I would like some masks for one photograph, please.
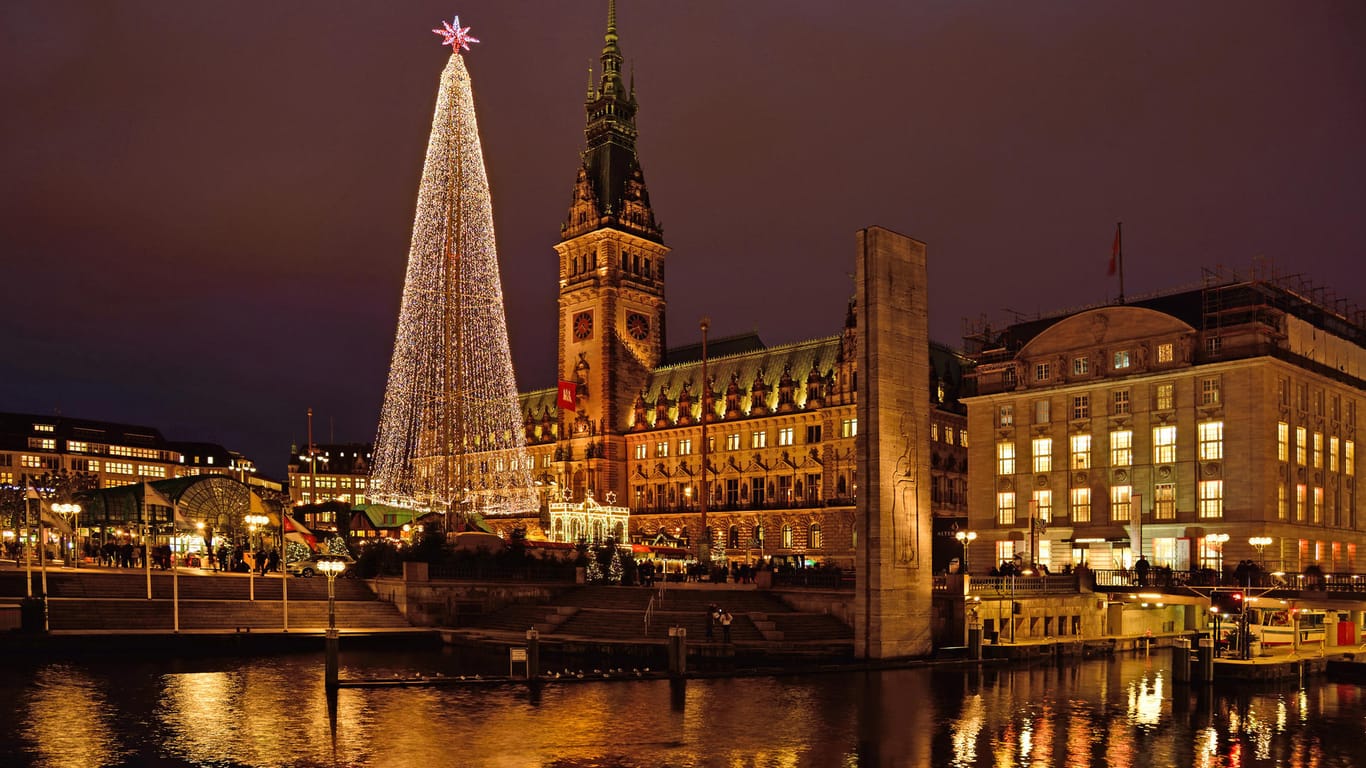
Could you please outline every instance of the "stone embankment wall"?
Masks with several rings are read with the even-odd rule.
[[[429,582],[426,563],[406,563],[403,578],[378,578],[371,582],[379,599],[394,604],[413,626],[463,626],[475,618],[513,604],[546,602],[564,590],[566,585],[505,582]]]

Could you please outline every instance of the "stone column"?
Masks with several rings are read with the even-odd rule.
[[[929,355],[926,244],[880,227],[870,227],[857,233],[856,307],[857,335],[857,519],[855,633],[855,654],[862,659],[882,659],[925,655],[931,652],[932,531],[929,477]]]

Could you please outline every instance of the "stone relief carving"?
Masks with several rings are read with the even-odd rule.
[[[902,414],[899,431],[902,451],[895,464],[891,477],[892,497],[891,521],[894,546],[894,563],[906,567],[919,567],[919,512],[918,476],[919,423],[914,413]]]

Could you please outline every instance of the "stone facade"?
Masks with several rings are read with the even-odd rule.
[[[1363,327],[1274,283],[1233,281],[1126,306],[1103,307],[1009,327],[976,352],[976,396],[969,401],[970,521],[978,536],[968,560],[980,571],[1015,555],[1059,569],[1084,560],[1093,568],[1128,567],[1143,553],[1153,565],[1222,570],[1248,558],[1271,570],[1298,572],[1315,562],[1329,572],[1360,571],[1366,539],[1356,482],[1357,414],[1363,403]],[[1304,323],[1315,324],[1315,334],[1295,331]]]
[[[930,489],[928,359],[921,351],[928,347],[928,296],[925,244],[876,226],[859,231],[856,279],[859,332],[855,351],[862,377],[858,387],[857,419],[862,428],[856,438],[858,481],[863,490],[857,504],[856,523],[863,534],[856,542],[855,655],[868,660],[926,655],[934,648],[931,628],[932,590]]]

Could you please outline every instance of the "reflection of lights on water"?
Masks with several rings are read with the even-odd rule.
[[[952,766],[971,766],[976,764],[976,741],[982,728],[984,709],[981,694],[975,694],[968,698],[962,709],[962,716],[954,720],[950,727],[953,752]]]
[[[1090,706],[1084,701],[1074,701],[1070,703],[1071,711],[1067,727],[1067,742],[1068,768],[1088,768],[1091,764],[1090,756],[1092,747],[1090,737],[1092,726]]]
[[[121,762],[119,746],[121,739],[107,719],[109,711],[106,696],[83,671],[73,667],[55,665],[39,671],[28,694],[30,699],[26,719],[20,731],[33,741],[29,746],[40,759],[41,764],[57,768],[105,765]]]
[[[1197,731],[1193,738],[1194,764],[1198,768],[1209,768],[1217,764],[1218,734],[1216,727],[1211,726]]]
[[[1302,689],[1299,691],[1297,703],[1299,710],[1299,717],[1301,724],[1307,723],[1308,719],[1309,703],[1306,689]]]
[[[1159,673],[1150,681],[1145,678],[1130,682],[1128,688],[1128,720],[1134,724],[1155,726],[1160,724],[1163,706],[1163,676]]]
[[[1031,720],[1026,720],[1022,725],[1022,729],[1019,738],[1019,755],[1021,762],[1026,761],[1030,755],[1032,744],[1033,729]]]
[[[1278,733],[1286,730],[1288,719],[1288,712],[1286,703],[1284,699],[1279,699],[1277,706],[1276,729]]]

